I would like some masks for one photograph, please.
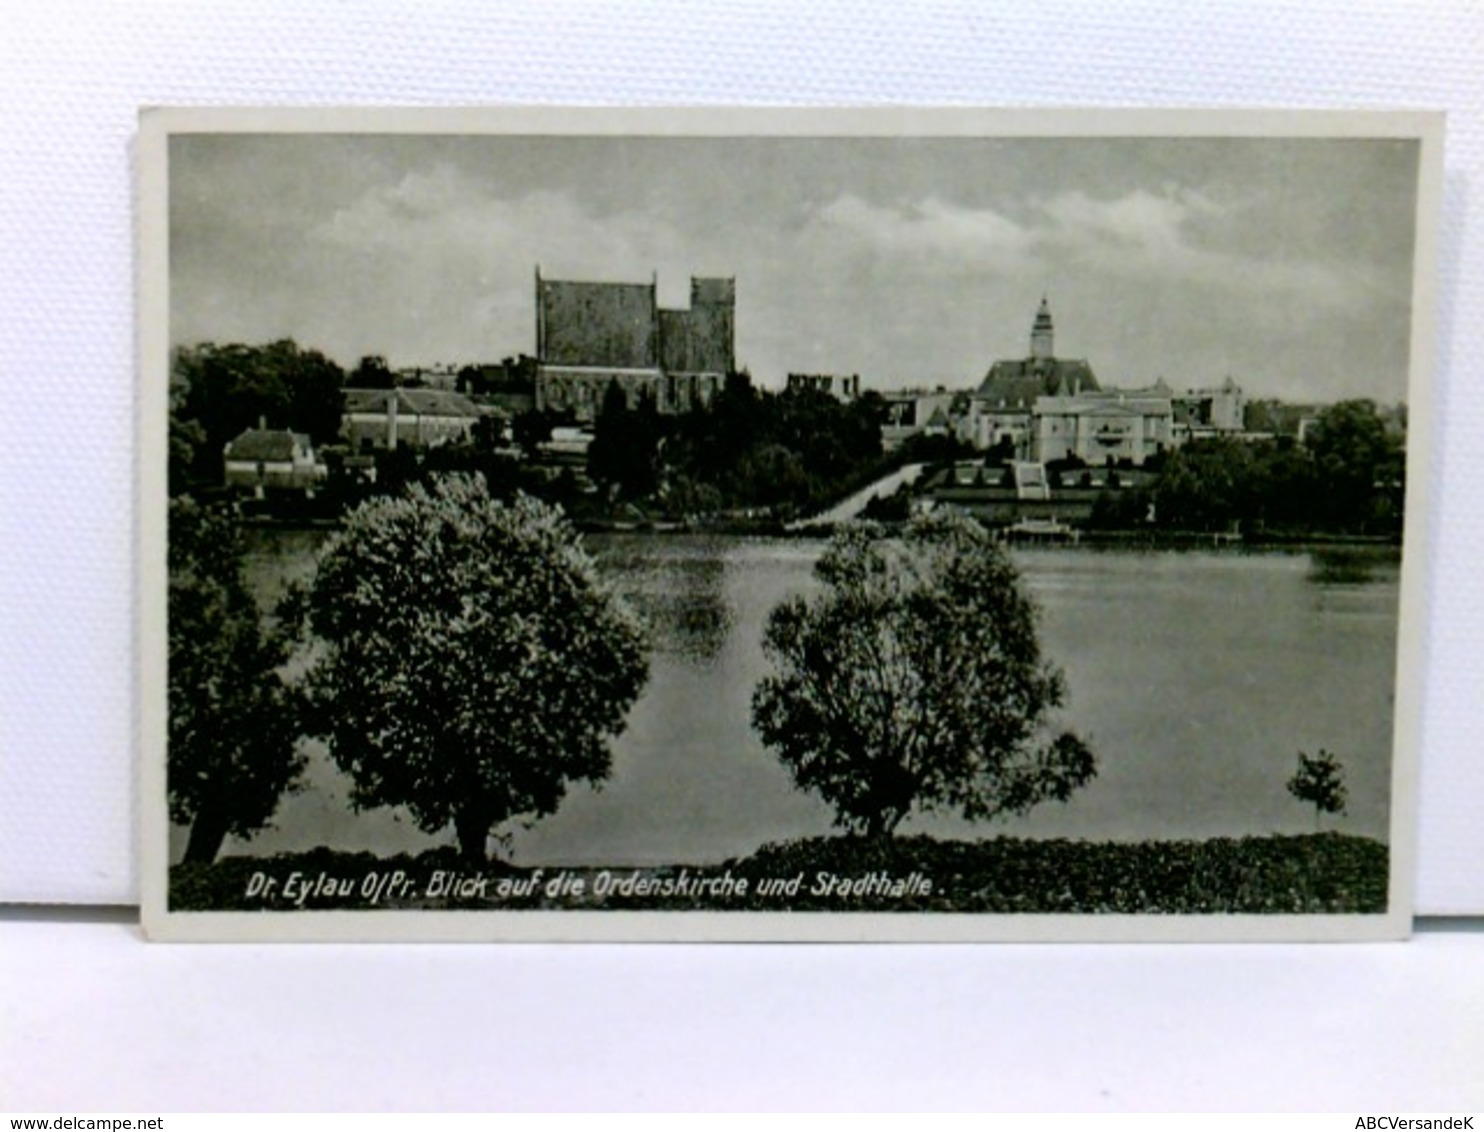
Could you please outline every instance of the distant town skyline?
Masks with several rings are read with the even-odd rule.
[[[1103,385],[1203,387],[1234,378],[1252,398],[1405,400],[1410,340],[1417,159],[1415,142],[1360,139],[1186,139],[768,138],[196,134],[171,139],[171,339],[178,345],[291,338],[350,367],[363,355],[383,355],[393,367],[490,362],[535,349],[534,278],[657,283],[661,305],[685,306],[692,275],[736,278],[736,361],[774,388],[791,372],[860,373],[863,387],[977,386],[994,360],[1026,356],[1033,317],[1044,294],[1055,319],[1057,355],[1088,360]]]

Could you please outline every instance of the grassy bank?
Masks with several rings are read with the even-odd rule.
[[[1387,846],[1370,838],[1325,834],[1125,843],[999,838],[977,842],[940,841],[922,836],[875,843],[846,838],[816,838],[766,846],[750,856],[719,865],[630,868],[466,868],[448,848],[393,859],[325,850],[266,858],[231,857],[209,865],[178,865],[171,869],[170,903],[172,910],[567,909],[753,911],[915,911],[1005,913],[1380,913],[1387,907]]]

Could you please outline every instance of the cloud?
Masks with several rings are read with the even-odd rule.
[[[1295,300],[1334,310],[1363,307],[1372,300],[1379,285],[1374,271],[1366,265],[1347,261],[1341,248],[1322,258],[1240,252],[1240,224],[1249,223],[1201,192],[1168,187],[1160,194],[1137,190],[1117,198],[1099,199],[1079,190],[1057,194],[1036,206],[1043,222],[1037,227],[1037,245],[1046,253],[1116,277],[1162,287],[1199,286],[1244,299]]]
[[[1239,363],[1245,341],[1276,345],[1296,336],[1342,342],[1374,326],[1394,326],[1405,275],[1368,260],[1364,246],[1314,238],[1314,224],[1289,206],[1287,192],[1244,195],[1243,186],[1146,182],[1128,191],[1083,178],[990,196],[990,187],[952,175],[914,180],[929,190],[885,192],[881,178],[807,180],[753,193],[745,175],[718,198],[713,181],[657,167],[639,192],[598,164],[525,174],[437,155],[388,175],[388,163],[285,164],[283,177],[262,183],[233,167],[224,208],[205,175],[182,188],[171,327],[185,339],[265,340],[290,334],[351,364],[363,353],[384,353],[394,364],[489,360],[534,347],[533,267],[552,278],[643,281],[657,271],[662,304],[685,304],[690,275],[727,274],[739,281],[738,360],[769,382],[796,368],[836,369],[897,380],[961,380],[992,359],[1024,348],[1025,327],[1043,287],[1066,306],[1065,341],[1117,374],[1141,375],[1166,363],[1149,352],[1176,343],[1187,367],[1220,373]]]
[[[367,290],[366,322],[378,325],[390,351],[417,360],[458,355],[471,360],[532,347],[533,270],[539,265],[546,276],[641,281],[657,270],[671,288],[695,267],[685,238],[665,221],[635,210],[602,217],[590,214],[571,191],[535,190],[509,199],[496,196],[483,184],[450,165],[407,174],[397,183],[365,190],[307,233],[307,242],[326,260],[348,265],[373,278],[397,281],[396,285]]]
[[[1183,230],[1191,209],[1179,196],[1156,195],[1141,189],[1112,200],[1099,200],[1079,190],[1063,193],[1040,204],[1039,209],[1046,223],[1037,234],[1043,242],[1164,253],[1184,247],[1187,235]]]
[[[853,194],[844,194],[817,211],[807,233],[818,239],[851,242],[891,256],[980,266],[1012,260],[1018,264],[1033,247],[1035,235],[1004,215],[992,210],[965,208],[930,195],[919,203],[895,206],[872,204]]]
[[[352,250],[381,249],[420,260],[489,262],[521,256],[527,261],[527,272],[543,255],[609,272],[625,270],[626,261],[644,258],[651,247],[674,240],[663,225],[634,212],[599,219],[585,213],[569,191],[537,190],[509,200],[490,194],[479,182],[445,163],[424,172],[411,172],[395,185],[369,189],[310,233],[310,238]]]
[[[1218,237],[1237,231],[1244,219],[1205,192],[1172,184],[1155,191],[1140,189],[1105,198],[1080,189],[1018,202],[1015,209],[970,208],[931,195],[917,202],[878,205],[853,194],[843,194],[817,211],[805,234],[815,242],[832,244],[845,253],[891,260],[905,270],[969,270],[1003,278],[1028,273],[1041,280],[1085,272],[1159,288],[1196,285],[1248,299],[1261,295],[1299,297],[1326,307],[1341,308],[1365,304],[1380,284],[1364,265],[1344,262],[1341,249],[1326,259],[1250,254],[1224,246]]]
[[[1062,257],[1071,252],[1091,253],[1100,259],[1103,253],[1169,254],[1187,246],[1186,220],[1195,213],[1210,214],[1217,206],[1196,194],[1155,195],[1142,189],[1114,199],[1099,199],[1079,190],[1022,203],[1023,220],[1014,218],[1007,211],[961,206],[931,195],[917,202],[892,205],[875,204],[846,193],[817,211],[811,230],[816,236],[854,242],[879,254],[937,261],[960,262],[988,270],[1018,270],[1037,258]]]

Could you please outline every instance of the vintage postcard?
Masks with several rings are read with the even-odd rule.
[[[1442,161],[1441,114],[891,110],[157,110],[144,112],[140,125],[142,884],[147,934],[175,940],[1215,940],[1399,938],[1410,930],[1413,885],[1430,352]]]

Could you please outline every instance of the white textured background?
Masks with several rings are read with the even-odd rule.
[[[1426,912],[1484,911],[1483,609],[1474,583],[1484,527],[1475,487],[1484,471],[1484,252],[1477,187],[1484,162],[1484,7],[1477,3],[1111,3],[837,4],[725,6],[696,0],[594,4],[159,4],[125,5],[15,4],[0,24],[0,462],[0,900],[115,902],[133,900],[130,647],[133,334],[129,146],[136,107],[144,103],[755,102],[1352,106],[1443,108],[1450,113],[1439,354],[1420,902]],[[1226,1108],[1436,1112],[1484,1107],[1484,933],[1427,932],[1407,945],[1219,947],[661,947],[475,948],[144,946],[126,921],[87,923],[0,913],[0,1110],[469,1109],[608,1107]]]
[[[30,4],[7,11],[0,37],[0,332],[0,626],[0,902],[127,903],[135,901],[131,639],[134,340],[131,141],[138,107],[151,104],[756,103],[1381,107],[1440,108],[1449,112],[1436,380],[1426,709],[1418,909],[1427,914],[1484,913],[1484,609],[1475,580],[1484,550],[1484,250],[1478,185],[1484,162],[1484,8],[1478,3],[1210,3],[810,4],[668,3],[201,4]]]

